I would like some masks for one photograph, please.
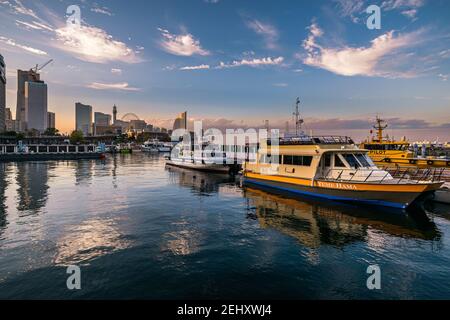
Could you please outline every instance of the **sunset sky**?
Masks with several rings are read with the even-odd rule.
[[[437,137],[450,141],[450,0],[386,0],[382,1],[348,0],[320,1],[230,0],[128,1],[120,0],[100,1],[52,0],[38,1],[0,0],[0,51],[7,65],[7,104],[15,113],[16,103],[17,69],[27,69],[53,58],[55,61],[43,70],[41,78],[49,84],[49,110],[56,112],[57,127],[65,133],[74,128],[74,104],[79,101],[93,106],[94,110],[111,113],[113,103],[119,107],[119,117],[128,112],[134,112],[141,118],[158,125],[169,127],[178,113],[187,110],[190,118],[201,119],[216,127],[259,126],[268,118],[272,127],[286,128],[285,121],[291,121],[295,98],[300,96],[306,129],[327,132],[367,132],[377,113],[388,120],[396,135],[404,132],[416,139]],[[381,30],[369,30],[365,24],[369,15],[365,10],[371,3],[381,6]],[[78,5],[81,10],[81,27],[75,28],[67,25],[66,9],[70,5]]]

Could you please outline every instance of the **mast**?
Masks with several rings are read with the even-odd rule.
[[[387,128],[389,126],[387,125],[383,125],[384,122],[386,122],[377,116],[376,118],[376,122],[377,122],[375,126],[372,127],[377,130],[378,142],[382,142],[383,138],[383,130]]]
[[[296,102],[295,112],[293,114],[295,117],[295,132],[296,136],[298,136],[300,132],[301,128],[301,124],[302,125],[304,121],[300,118],[300,114],[299,109],[300,101],[299,97],[297,97]]]

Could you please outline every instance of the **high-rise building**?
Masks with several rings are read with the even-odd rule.
[[[106,133],[111,131],[110,124],[111,126],[111,115],[99,112],[95,112],[94,115],[94,135],[98,135]]]
[[[116,123],[117,119],[117,108],[115,104],[113,107],[113,125]]]
[[[77,102],[75,105],[76,118],[76,122],[75,126],[76,130],[81,131],[82,131],[85,136],[92,135],[92,106],[88,105],[85,105],[81,103]]]
[[[16,120],[22,123],[21,126],[23,130],[25,130],[27,121],[26,116],[26,109],[25,92],[26,82],[40,81],[40,75],[32,70],[26,71],[18,70],[17,79],[17,97],[16,116]]]
[[[9,120],[13,120],[12,115],[12,113],[10,108],[5,108],[5,121]]]
[[[6,67],[3,56],[0,53],[0,132],[4,131],[6,127],[5,126],[5,119],[6,97]]]
[[[5,127],[6,127],[5,131],[12,131],[19,132],[20,130],[19,123],[15,120],[13,120],[12,113],[10,108],[6,108],[5,111]]]
[[[100,112],[95,112],[94,115],[94,124],[100,126],[109,126],[111,123],[111,115]]]
[[[178,115],[174,122],[173,129],[173,130],[180,129],[187,129],[187,112],[183,112]]]
[[[47,128],[47,85],[42,81],[25,81],[25,120],[28,131],[32,129],[44,132]]]
[[[54,112],[47,112],[47,127],[50,128],[56,128],[56,117]]]
[[[147,125],[145,121],[143,120],[130,120],[130,122],[129,129],[137,131],[144,131],[146,129]]]

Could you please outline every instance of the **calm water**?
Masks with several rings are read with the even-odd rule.
[[[0,164],[0,298],[227,298],[289,298],[293,299],[402,298],[450,298],[450,206],[428,205],[426,213],[418,211],[402,214],[301,199],[294,199],[260,190],[240,187],[239,181],[223,176],[165,168],[163,159],[153,155],[136,154],[119,156],[101,161],[34,162]],[[366,286],[366,268],[372,264],[379,264],[382,274],[382,290],[370,292]],[[82,290],[70,292],[66,286],[66,266],[75,264],[81,267]]]

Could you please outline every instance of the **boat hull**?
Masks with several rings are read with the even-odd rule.
[[[407,185],[369,184],[347,183],[339,183],[324,181],[315,181],[313,186],[311,180],[299,179],[298,183],[293,183],[293,181],[285,181],[281,176],[277,182],[277,177],[254,174],[246,174],[244,177],[244,184],[248,184],[276,189],[291,193],[315,197],[323,198],[336,201],[352,202],[357,203],[405,209],[420,196],[426,193],[431,192],[438,188],[442,183],[428,185]]]

